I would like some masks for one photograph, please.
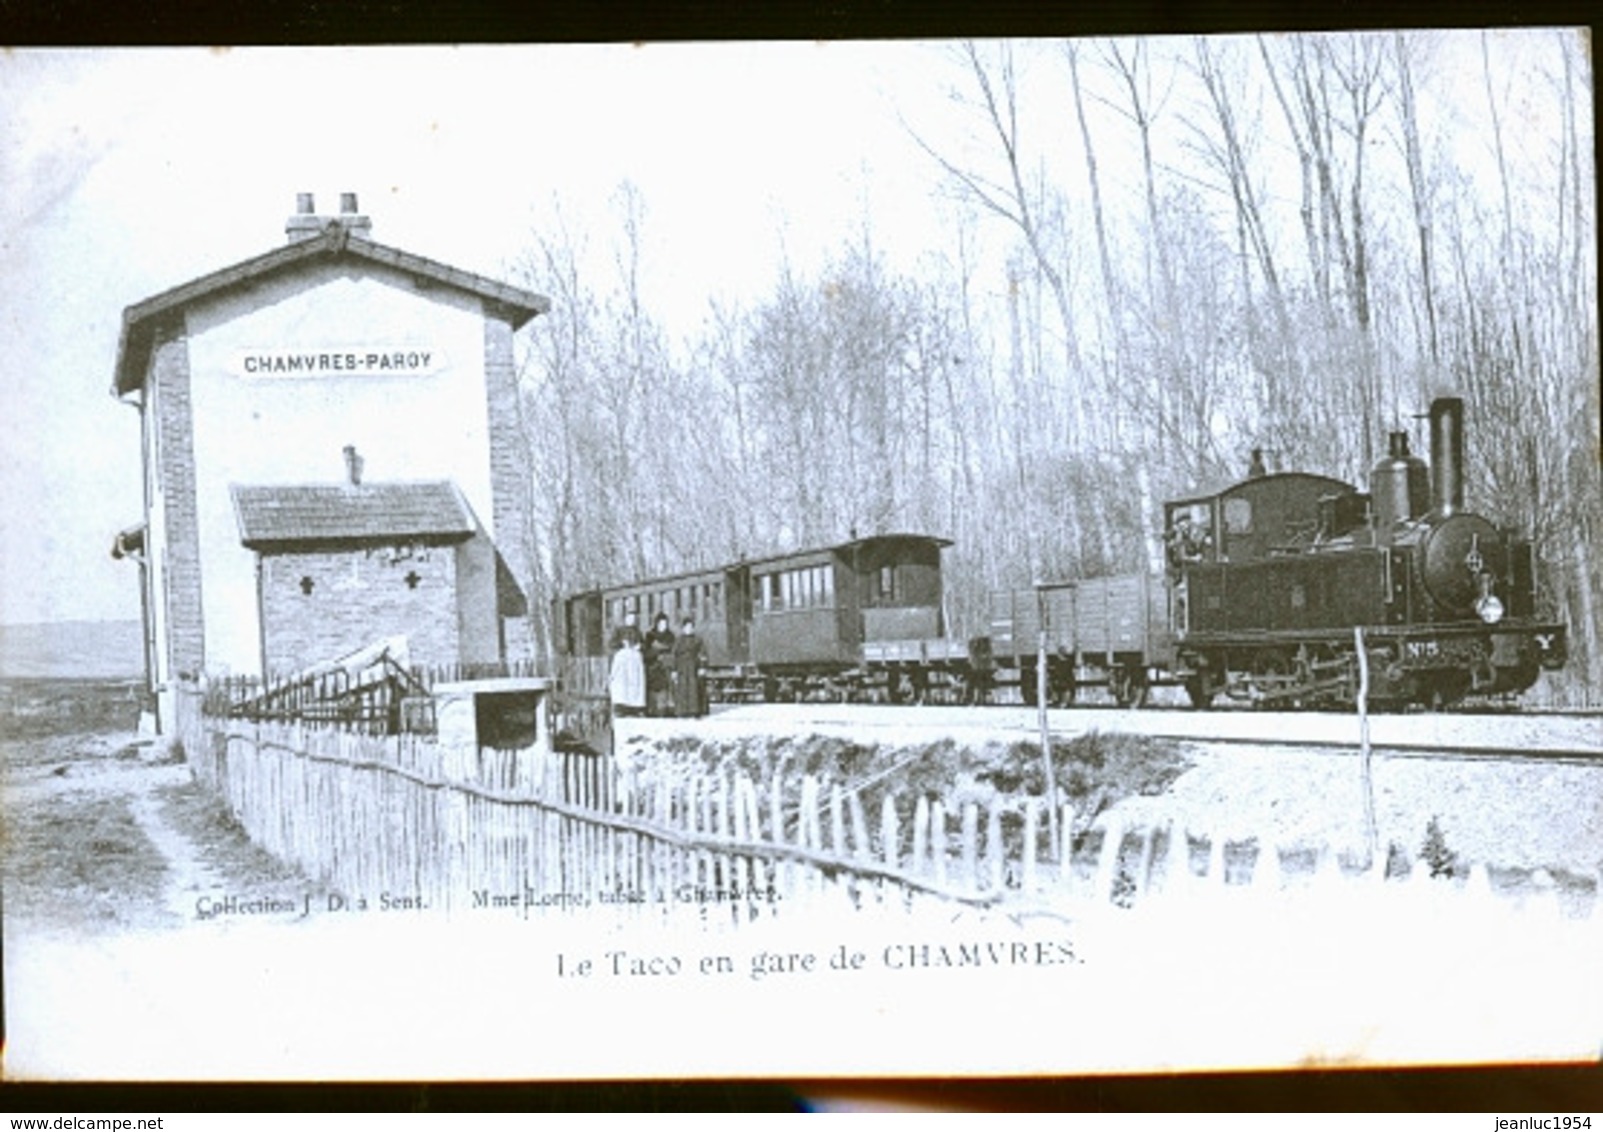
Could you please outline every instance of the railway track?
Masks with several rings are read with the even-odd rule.
[[[812,703],[748,705],[724,709],[701,721],[643,719],[625,725],[651,734],[692,733],[721,737],[762,734],[779,737],[818,732],[867,741],[933,742],[943,738],[969,742],[1033,740],[1040,733],[1036,709],[1020,707],[921,707]],[[1549,762],[1603,763],[1603,716],[1596,713],[1376,715],[1369,719],[1370,747],[1380,753],[1434,758],[1531,759]],[[1069,738],[1091,732],[1119,732],[1200,744],[1340,750],[1356,749],[1360,741],[1359,719],[1352,713],[1233,711],[1200,712],[1081,707],[1048,710],[1048,726],[1054,738]]]

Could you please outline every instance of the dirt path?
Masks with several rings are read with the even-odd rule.
[[[189,766],[163,757],[161,749],[128,733],[97,733],[6,743],[4,749],[5,881],[7,931],[64,931],[76,934],[109,930],[175,928],[195,921],[204,898],[313,890],[302,876],[253,846],[221,802],[193,779]]]
[[[150,773],[130,796],[131,809],[136,820],[164,860],[166,881],[162,903],[167,912],[181,921],[193,918],[197,895],[219,891],[225,887],[225,879],[208,859],[208,850],[172,824],[163,813],[170,808],[162,796],[173,790],[199,790],[186,766],[152,768],[176,773]]]

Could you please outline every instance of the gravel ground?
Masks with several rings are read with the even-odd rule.
[[[912,740],[956,736],[1034,736],[1039,729],[1038,714],[1034,709],[1003,706],[983,708],[821,704],[763,704],[726,708],[704,720],[645,719],[625,721],[628,727],[648,734],[746,732],[792,733],[810,728],[833,733],[891,730]],[[1358,741],[1358,721],[1354,715],[1322,712],[1277,713],[1252,711],[1124,710],[1089,707],[1048,711],[1049,726],[1056,737],[1067,737],[1092,731],[1160,735],[1204,742],[1223,739],[1320,743]],[[1370,720],[1371,742],[1455,752],[1492,747],[1520,749],[1540,745],[1597,753],[1603,759],[1603,717],[1582,715],[1540,717],[1520,714],[1445,715],[1417,714],[1374,715]]]

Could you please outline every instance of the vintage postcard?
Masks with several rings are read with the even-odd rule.
[[[25,1080],[447,1080],[1084,1074],[1596,1061],[1603,1049],[1603,767],[1594,74],[1584,31],[1535,28],[1095,39],[199,50],[12,50],[1,61],[6,328],[0,665],[7,1077]]]

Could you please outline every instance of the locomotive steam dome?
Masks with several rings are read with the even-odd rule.
[[[1386,537],[1397,524],[1422,518],[1431,507],[1431,487],[1428,469],[1424,461],[1410,453],[1407,432],[1391,432],[1389,436],[1389,454],[1376,463],[1371,473],[1371,489],[1377,530]]]
[[[1506,553],[1496,528],[1486,519],[1478,515],[1457,513],[1436,524],[1425,539],[1422,548],[1422,564],[1424,583],[1432,599],[1446,609],[1460,613],[1472,612],[1483,592],[1481,575],[1488,575],[1494,581],[1505,576],[1507,568]]]

